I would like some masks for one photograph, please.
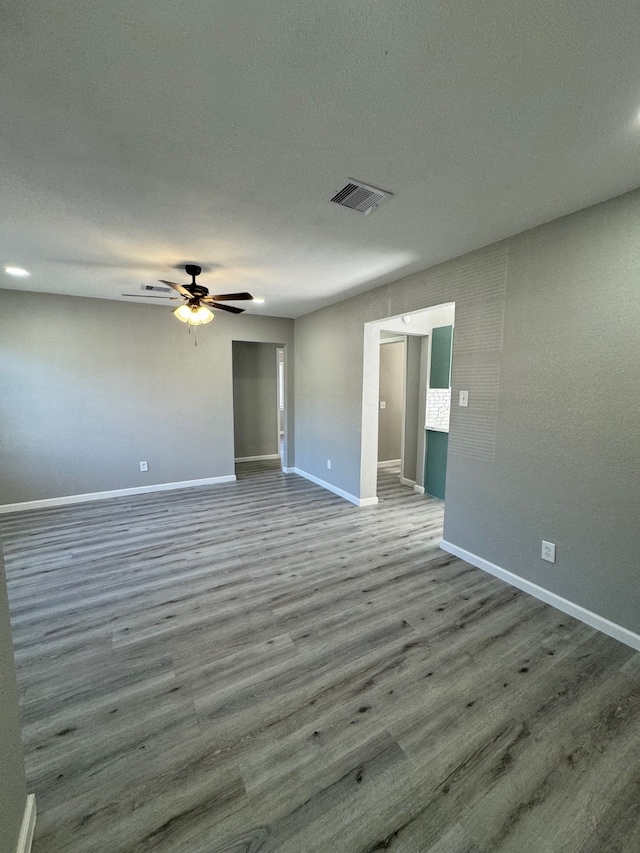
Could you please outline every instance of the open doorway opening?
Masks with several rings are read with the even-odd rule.
[[[404,436],[406,381],[406,337],[390,332],[381,331],[380,336],[378,431],[378,493],[384,487],[395,486],[395,481],[401,478]]]
[[[237,477],[281,468],[285,425],[284,362],[283,347],[274,343],[232,341],[233,408],[234,426],[234,458]]]
[[[378,462],[378,467],[400,467],[402,454],[404,409],[405,405],[405,338],[382,332],[380,344],[379,387]]]
[[[455,316],[455,303],[447,303],[406,314],[365,324],[361,480],[361,500],[369,504],[388,497],[392,484],[394,496],[400,495],[399,484],[414,492],[444,499],[446,486],[446,469],[451,391],[450,385],[453,331]],[[402,397],[399,459],[391,460],[391,445],[387,443],[386,429],[393,418],[386,418],[389,381],[395,382],[396,395]],[[391,381],[389,365],[393,361],[387,348],[394,345],[402,350],[401,371],[396,365]]]
[[[276,347],[277,383],[278,413],[278,450],[282,465],[285,465],[284,449],[285,421],[285,378],[284,347]]]

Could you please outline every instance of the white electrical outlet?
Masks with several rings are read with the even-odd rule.
[[[140,461],[140,471],[143,472],[147,472],[148,470],[148,462],[146,461]]]
[[[327,459],[327,469],[331,470],[332,466],[332,462],[331,459]]]
[[[386,408],[386,401],[380,401],[380,408],[381,410],[385,410]]]
[[[556,557],[556,544],[543,540],[542,543],[542,549],[541,556],[543,560],[553,563],[555,563]]]

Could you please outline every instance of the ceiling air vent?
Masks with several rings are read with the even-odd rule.
[[[392,196],[392,193],[364,184],[353,179],[349,179],[342,184],[330,199],[330,201],[364,214],[367,215],[377,208],[379,205]]]
[[[169,287],[164,287],[159,285],[151,284],[147,284],[143,283],[141,286],[141,290],[144,291],[149,292],[170,293],[172,289]]]

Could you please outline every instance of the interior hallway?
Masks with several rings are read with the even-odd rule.
[[[33,853],[368,853],[385,848],[400,853],[635,853],[640,847],[640,654],[439,550],[443,503],[411,492],[382,470],[379,506],[361,510],[296,475],[283,475],[276,464],[244,463],[236,483],[116,499],[2,516],[30,790],[36,791],[39,814]]]

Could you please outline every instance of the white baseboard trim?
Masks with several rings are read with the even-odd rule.
[[[464,560],[474,566],[498,578],[590,626],[639,651],[640,651],[640,635],[544,588],[494,564],[472,553],[445,540],[440,540],[440,548],[447,552]]]
[[[239,457],[234,458],[234,462],[238,463],[268,460],[273,460],[280,459],[280,454],[276,453],[275,454],[259,455],[255,456]]]
[[[163,491],[230,482],[237,480],[235,474],[229,475],[178,482],[157,484],[123,489],[50,498],[11,504],[0,505],[0,514],[36,509],[55,507],[122,496],[142,494],[152,492]]]
[[[30,853],[34,834],[37,813],[35,795],[30,793],[27,797],[16,853]]]
[[[413,484],[413,489],[415,493],[424,495],[425,491],[424,487],[417,484]]]
[[[413,480],[400,476],[400,482],[404,485],[409,486],[413,488],[415,485],[415,480]]]
[[[367,498],[357,499],[358,501],[357,506],[362,507],[376,506],[378,503],[378,496]]]
[[[396,467],[401,464],[401,459],[394,459],[390,460],[384,460],[377,463],[377,468]]]
[[[365,507],[377,505],[378,501],[377,497],[361,499],[313,475],[294,467],[282,470],[286,473],[294,473],[318,485],[360,507]]]

